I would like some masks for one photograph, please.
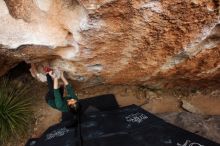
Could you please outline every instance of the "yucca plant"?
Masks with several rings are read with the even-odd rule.
[[[2,78],[4,79],[0,79],[0,143],[4,143],[8,140],[13,137],[20,137],[20,135],[24,134],[27,129],[28,124],[29,125],[31,117],[31,102],[30,97],[26,97],[29,90],[27,86],[23,85],[16,84],[16,83],[11,81],[7,78]]]

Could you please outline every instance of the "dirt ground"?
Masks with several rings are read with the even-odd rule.
[[[85,89],[77,90],[77,94],[80,99],[87,98],[99,95],[110,93],[115,95],[117,101],[120,106],[124,106],[132,104],[138,105],[151,112],[156,114],[163,119],[177,126],[202,136],[214,141],[220,143],[220,116],[210,116],[187,112],[184,108],[182,108],[180,103],[181,99],[190,96],[190,92],[187,93],[185,92],[173,90],[171,91],[146,89],[142,87],[132,86],[123,86],[99,85],[101,86],[92,87]],[[30,77],[29,74],[24,77],[17,78],[18,81],[27,83],[28,82],[32,82],[30,96],[30,98],[33,98],[33,109],[34,113],[33,115],[34,119],[30,122],[30,126],[26,129],[28,134],[24,136],[20,139],[13,142],[9,142],[7,146],[23,146],[29,138],[36,138],[40,136],[48,127],[55,124],[59,122],[62,114],[58,111],[48,106],[45,101],[44,98],[47,92],[47,87],[45,83],[42,83]],[[214,91],[210,91],[208,94],[212,93]]]

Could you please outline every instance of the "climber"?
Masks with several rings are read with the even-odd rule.
[[[51,107],[56,109],[62,112],[62,122],[64,122],[69,123],[66,125],[73,126],[77,126],[77,115],[79,112],[79,104],[78,99],[71,85],[70,85],[65,77],[63,72],[59,70],[52,70],[52,69],[48,67],[44,67],[43,69],[46,74],[47,81],[48,85],[48,90],[49,90],[46,96],[45,97],[46,101]],[[32,76],[36,77],[37,72],[34,64],[32,64],[31,67],[31,72]],[[59,79],[63,80],[64,86],[62,84],[59,88]],[[65,92],[64,93],[64,88],[66,88],[67,94],[68,95],[64,96]]]

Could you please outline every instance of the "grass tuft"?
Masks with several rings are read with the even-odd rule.
[[[29,91],[29,87],[11,81],[7,78],[1,78],[0,81],[0,142],[4,143],[8,140],[13,137],[19,137],[24,134],[25,134],[28,129],[27,128],[30,122],[32,113],[31,110],[31,98],[26,96]]]

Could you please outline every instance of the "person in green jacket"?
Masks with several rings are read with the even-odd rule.
[[[44,69],[47,74],[46,74],[48,86],[49,91],[48,92],[46,97],[46,101],[51,107],[56,109],[62,112],[62,121],[71,121],[72,124],[68,124],[71,125],[76,125],[77,123],[77,116],[79,109],[78,97],[77,96],[71,85],[72,84],[69,84],[67,80],[64,76],[63,72],[58,70],[53,71],[53,70],[49,68],[50,69]],[[63,82],[64,86],[59,87],[59,82],[60,78]],[[67,92],[66,96],[64,96],[64,90],[65,88]]]
[[[53,92],[53,93],[48,95],[52,97],[53,98],[48,98],[47,103],[52,107],[62,112],[67,112],[77,110],[77,105],[78,99],[72,87],[68,82],[64,76],[62,71],[61,73],[60,71],[60,75],[56,75],[53,71],[51,71],[45,76],[47,76],[47,80],[49,89],[49,93],[51,93],[52,91],[51,91],[52,81],[51,76],[53,79]],[[67,92],[67,95],[65,96],[63,96],[63,87],[59,87],[59,79],[60,79],[63,81],[65,88]],[[52,94],[54,94],[54,98],[53,96]]]
[[[52,70],[52,69],[48,67],[44,67],[43,69],[46,74],[48,89],[49,90],[45,97],[45,99],[48,105],[49,105],[53,108],[58,110],[62,112],[62,122],[69,121],[71,121],[71,123],[77,124],[77,114],[79,114],[79,104],[77,94],[76,96],[75,92],[72,87],[71,84],[69,84],[67,80],[64,76],[64,74],[62,71],[56,70]],[[35,64],[31,64],[31,68],[30,71],[33,77],[37,77],[38,75],[37,70]],[[63,84],[62,86],[59,86],[59,82],[60,78],[62,80]],[[67,93],[64,97],[64,89],[66,89],[66,93]]]

